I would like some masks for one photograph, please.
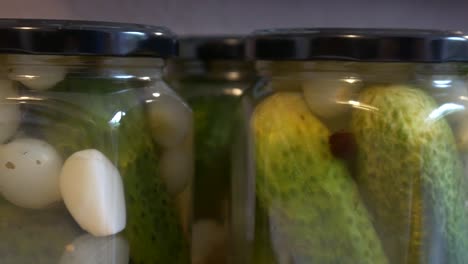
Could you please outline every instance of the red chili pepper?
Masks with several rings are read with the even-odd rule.
[[[352,133],[343,131],[340,131],[333,134],[329,137],[329,141],[330,149],[333,155],[336,157],[343,159],[349,159],[353,157],[356,151],[356,143],[354,137]]]

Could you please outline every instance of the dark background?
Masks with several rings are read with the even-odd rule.
[[[371,0],[344,1],[332,0],[317,1],[313,0],[291,0],[287,1],[271,0],[246,0],[230,1],[208,0],[60,0],[1,0],[0,17],[43,18],[102,20],[125,22],[133,22],[167,26],[177,33],[182,34],[239,33],[247,33],[254,29],[269,27],[292,27],[313,26],[338,27],[342,26],[353,27],[387,27],[426,28],[460,30],[468,31],[468,0],[437,1],[433,0],[397,0],[393,1]]]

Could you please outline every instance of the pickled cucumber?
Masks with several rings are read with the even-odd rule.
[[[188,244],[184,237],[174,201],[170,198],[163,181],[159,174],[159,151],[152,138],[145,114],[145,109],[138,96],[137,89],[131,89],[132,85],[124,82],[99,79],[68,78],[52,89],[45,104],[28,105],[26,117],[34,120],[35,127],[29,129],[51,144],[66,158],[76,151],[92,148],[98,149],[117,165],[123,180],[126,198],[127,224],[123,233],[130,246],[130,258],[132,263],[187,263],[189,259]]]
[[[194,111],[195,125],[195,135],[196,153],[195,157],[196,167],[196,175],[194,185],[195,202],[194,213],[196,219],[207,217],[213,218],[223,221],[221,212],[222,206],[221,202],[228,196],[230,177],[228,172],[231,170],[230,146],[231,138],[231,132],[234,119],[235,107],[238,102],[238,98],[231,96],[200,96],[186,99]]]
[[[257,198],[260,204],[269,214],[270,225],[274,224],[270,230],[272,239],[270,243],[288,245],[289,263],[316,263],[325,264],[332,263],[349,264],[364,263],[375,264],[388,263],[368,213],[361,200],[357,188],[343,162],[333,157],[329,149],[328,139],[331,133],[309,110],[302,96],[294,93],[282,92],[270,96],[258,105],[254,113],[252,123],[255,141],[257,170],[256,185]],[[264,257],[256,259],[269,259]]]
[[[466,214],[467,186],[451,129],[443,116],[444,105],[438,108],[433,99],[420,90],[405,86],[372,87],[365,89],[359,97],[359,101],[365,110],[357,109],[352,114],[352,128],[358,147],[356,162],[356,177],[364,198],[375,220],[375,225],[391,263],[442,263],[459,264],[468,262],[468,219]]]

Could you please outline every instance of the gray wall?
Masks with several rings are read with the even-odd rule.
[[[235,1],[207,0],[57,0],[15,0],[11,1],[3,0],[0,17],[17,17],[101,20],[143,23],[168,26],[179,34],[246,33],[254,29],[269,27],[313,26],[394,27],[427,28],[462,30],[468,31],[468,0],[411,0],[380,1],[376,0],[325,0],[321,1],[291,0],[287,1],[273,0],[239,0]]]

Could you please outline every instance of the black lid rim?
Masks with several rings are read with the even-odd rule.
[[[166,28],[161,27],[137,24],[95,21],[39,19],[0,19],[0,53],[15,54],[50,55],[79,56],[105,56],[128,57],[144,57],[167,58],[176,56],[178,52],[178,44],[176,36]]]
[[[245,36],[239,35],[189,35],[180,37],[179,59],[196,60],[245,60]]]
[[[359,61],[380,62],[427,62],[431,63],[444,62],[468,62],[468,37],[457,31],[403,29],[349,28],[299,28],[295,29],[275,29],[255,31],[247,37],[247,55],[249,59],[282,61],[291,60],[305,61],[310,60]]]

